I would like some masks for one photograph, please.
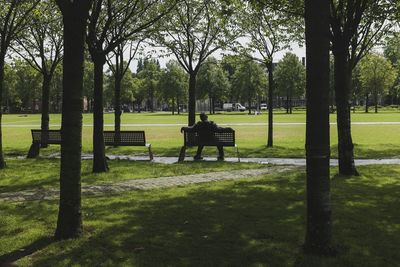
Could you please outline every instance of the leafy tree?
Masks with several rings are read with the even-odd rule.
[[[4,94],[3,103],[0,105],[5,107],[5,109],[9,112],[13,112],[20,111],[21,105],[22,104],[16,91],[16,82],[17,78],[16,76],[15,69],[9,64],[5,64],[4,73],[5,73],[4,78],[3,90]]]
[[[16,37],[23,33],[29,20],[29,16],[34,8],[41,0],[10,0],[8,1],[1,1],[0,20],[0,105],[3,103],[2,97],[3,99],[4,77],[5,59],[11,44],[15,41]],[[4,157],[3,151],[2,134],[2,116],[3,108],[0,106],[0,169],[6,168],[6,163]]]
[[[233,90],[237,92],[236,94],[239,95],[242,100],[247,102],[249,106],[249,114],[251,114],[251,105],[257,98],[263,94],[264,90],[267,86],[267,80],[265,72],[259,64],[251,60],[246,59],[237,68],[233,76],[232,83]]]
[[[126,73],[129,72],[129,67],[137,52],[142,41],[140,40],[136,43],[131,40],[126,40],[121,43],[112,51],[111,56],[109,54],[107,57],[107,63],[113,75],[114,85],[114,113],[115,117],[114,122],[114,129],[117,135],[120,133],[121,123],[121,113],[122,115],[121,106],[121,98],[122,82],[124,78]],[[126,55],[129,55],[125,61]]]
[[[292,97],[298,97],[304,94],[305,88],[305,68],[301,63],[296,55],[291,53],[286,53],[282,60],[278,64],[275,70],[275,81],[279,94],[286,96],[286,113],[292,113]]]
[[[174,115],[176,109],[179,115],[180,113],[179,105],[187,100],[187,95],[188,81],[186,73],[178,63],[174,61],[169,61],[166,65],[166,69],[163,70],[160,77],[159,85],[159,89],[161,93],[162,98],[168,103],[168,106],[172,107],[172,114]]]
[[[360,69],[360,79],[363,87],[365,88],[366,92],[370,93],[373,97],[375,105],[375,113],[379,112],[378,111],[378,103],[379,97],[386,93],[388,93],[389,89],[393,85],[396,78],[396,71],[392,66],[389,61],[382,56],[377,54],[369,54],[361,60]]]
[[[276,53],[288,47],[289,43],[295,39],[298,39],[302,32],[301,21],[299,17],[290,15],[286,12],[283,12],[273,1],[268,2],[266,1],[260,5],[256,0],[249,4],[244,4],[243,8],[236,14],[239,22],[239,26],[250,40],[242,53],[258,61],[264,65],[268,71],[268,134],[267,147],[273,147],[273,101],[275,88],[273,74],[274,69],[273,60]],[[257,54],[260,56],[252,56]]]
[[[142,70],[138,73],[138,78],[142,79],[142,88],[146,93],[147,103],[147,107],[151,110],[149,111],[154,112],[154,103],[157,92],[158,84],[160,77],[161,72],[159,63],[157,60],[153,59],[145,59],[143,62],[143,66]]]
[[[343,175],[358,175],[354,162],[354,147],[351,134],[350,107],[349,102],[351,94],[351,77],[352,71],[362,57],[375,45],[381,40],[383,35],[393,26],[391,20],[395,12],[394,0],[381,0],[375,1],[361,0],[330,0],[331,6],[331,34],[332,50],[334,58],[334,68],[335,92],[337,111],[338,146],[339,156],[339,173]]]
[[[391,104],[399,104],[400,96],[400,33],[396,32],[398,33],[395,33],[387,39],[384,50],[384,55],[392,64],[396,70],[397,74],[397,78],[394,85],[389,89],[389,93],[391,100]]]
[[[132,84],[132,85],[134,89],[132,90],[134,99],[136,103],[138,113],[141,113],[142,103],[146,97],[147,93],[146,88],[147,87],[143,86],[143,80],[138,78],[139,77],[133,77]]]
[[[220,102],[226,100],[226,96],[230,89],[230,84],[226,73],[215,59],[210,57],[205,62],[200,69],[197,78],[198,95],[202,98],[208,97],[211,102],[210,109],[210,113],[215,114],[215,105],[217,101]]]
[[[188,126],[193,125],[195,121],[196,83],[196,78],[201,66],[209,56],[218,50],[224,47],[230,42],[236,38],[235,33],[228,31],[231,15],[234,7],[227,5],[226,1],[196,0],[181,0],[163,22],[158,26],[160,34],[154,35],[153,39],[164,47],[175,56],[178,62],[189,75]]]
[[[320,255],[332,254],[332,229],[330,195],[330,141],[329,118],[329,0],[305,0],[305,29],[307,56],[307,65],[306,92],[307,104],[306,147],[307,175],[307,222],[305,242],[304,247],[306,252],[312,253]]]
[[[41,3],[33,10],[31,19],[28,25],[28,29],[16,39],[17,45],[13,50],[24,59],[35,69],[42,75],[42,84],[41,111],[42,115],[41,120],[41,130],[49,130],[49,105],[51,81],[57,66],[62,61],[62,52],[63,44],[62,33],[61,14],[56,8],[55,2],[51,1],[41,1]],[[42,142],[42,147],[47,147],[46,143]]]
[[[18,96],[21,101],[23,107],[27,109],[26,111],[34,112],[36,109],[37,100],[39,99],[40,91],[40,76],[36,69],[29,64],[25,61],[21,60],[16,60],[13,65],[15,71],[16,81],[15,86],[15,90]]]
[[[88,108],[89,112],[93,112],[94,94],[94,78],[93,80],[94,74],[94,64],[90,61],[85,59],[84,63],[84,67],[83,88],[83,92],[84,96],[86,96],[88,103]]]
[[[55,235],[56,239],[62,239],[73,238],[81,235],[83,231],[82,226],[81,195],[81,158],[82,136],[83,71],[84,61],[85,39],[87,20],[91,4],[91,0],[55,0],[61,12],[63,17],[64,60],[63,61],[63,91],[61,132],[62,136],[61,153],[60,182],[60,193],[59,210],[56,230]]]
[[[122,43],[129,39],[139,38],[144,31],[149,29],[156,22],[169,12],[170,6],[175,1],[149,1],[145,2],[138,0],[132,1],[122,0],[93,0],[92,11],[89,18],[87,41],[89,52],[94,65],[94,120],[93,143],[93,172],[104,172],[108,170],[108,167],[105,155],[105,149],[103,133],[104,126],[103,109],[103,69],[107,55],[113,51]]]

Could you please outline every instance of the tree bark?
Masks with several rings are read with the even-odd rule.
[[[268,92],[268,128],[267,147],[273,147],[273,98],[274,86],[273,71],[273,63],[271,59],[271,63],[270,61],[267,66],[268,72],[268,79],[269,83]]]
[[[49,100],[50,90],[51,76],[47,74],[43,74],[42,89],[42,101],[41,106],[42,104],[41,111],[41,130],[44,131],[48,131],[49,129]],[[48,145],[45,140],[47,140],[46,136],[42,134],[42,138],[44,139],[41,143],[41,147],[44,148],[48,147]]]
[[[120,140],[121,122],[121,116],[122,112],[121,107],[121,84],[122,78],[118,72],[116,72],[114,76],[115,78],[115,97],[114,118],[115,116],[114,122],[114,126],[115,136],[116,140]]]
[[[83,91],[83,71],[86,25],[86,20],[88,16],[90,5],[90,1],[77,1],[73,3],[66,1],[58,0],[57,2],[63,14],[64,34],[63,86],[62,117],[61,133],[62,135],[61,154],[60,181],[60,195],[58,219],[55,234],[55,239],[64,239],[76,237],[82,234],[81,189],[81,163],[82,131]]]
[[[4,78],[4,74],[5,68],[4,70],[5,62],[5,53],[2,53],[1,51],[0,56],[0,170],[5,168],[6,166],[6,164],[3,152],[3,147],[2,140],[3,142],[2,135],[2,118],[3,108],[2,104],[3,98]]]
[[[188,126],[191,126],[195,124],[196,106],[196,72],[191,72],[189,75],[189,93],[188,110],[189,114],[188,115]]]
[[[366,94],[365,99],[365,113],[369,113],[369,109],[368,104],[369,100],[369,96],[370,95]]]
[[[307,83],[307,111],[306,140],[307,174],[307,227],[304,247],[306,252],[321,255],[331,254],[332,250],[332,230],[330,196],[330,169],[329,164],[330,158],[329,101],[329,0],[305,0],[306,39],[307,75],[306,81]]]
[[[93,57],[94,67],[94,109],[93,116],[94,120],[93,135],[93,172],[96,173],[104,172],[108,171],[108,166],[105,154],[105,148],[103,131],[104,129],[103,106],[103,67],[106,61],[104,55],[98,55]]]
[[[290,110],[289,103],[289,94],[287,94],[286,99],[286,112],[288,115]]]
[[[376,94],[374,94],[375,109],[375,113],[378,113],[378,95]]]
[[[346,54],[346,46],[337,45],[334,54],[334,83],[336,100],[337,110],[337,121],[338,141],[339,163],[339,173],[342,175],[358,175],[354,161],[354,146],[352,141],[351,128],[350,108],[349,101],[350,87],[349,63]]]

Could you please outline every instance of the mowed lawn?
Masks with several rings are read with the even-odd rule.
[[[286,114],[281,110],[275,112],[274,121],[274,148],[266,148],[267,132],[267,115],[249,115],[245,113],[228,113],[209,115],[210,119],[223,126],[230,126],[236,130],[236,140],[242,157],[304,157],[305,129],[305,111],[297,111],[293,114]],[[352,113],[352,122],[357,123],[352,125],[353,141],[355,145],[355,153],[357,158],[381,158],[400,157],[400,124],[391,125],[385,124],[356,124],[362,122],[400,122],[400,112],[394,109],[390,111],[384,111],[377,114],[360,112]],[[123,130],[145,130],[147,142],[151,143],[156,156],[177,156],[183,140],[180,128],[187,123],[187,114],[173,116],[169,113],[123,113],[122,118]],[[40,115],[3,115],[3,128],[4,148],[7,155],[22,155],[26,154],[31,143],[30,129],[40,127]],[[83,114],[83,150],[86,154],[92,151],[92,114]],[[108,147],[107,154],[125,154],[146,155],[146,149],[139,147],[126,147],[116,148]],[[336,124],[331,124],[331,142],[332,156],[337,158],[337,133]],[[105,130],[113,130],[114,115],[109,113],[105,115]],[[60,114],[53,114],[50,121],[52,129],[60,129]],[[59,146],[52,146],[48,149],[42,150],[43,154],[58,152]],[[216,155],[216,148],[209,148],[205,150],[205,155]],[[227,156],[234,156],[234,148],[226,148]],[[331,114],[331,123],[336,123],[336,116]],[[189,155],[194,152],[189,150]]]
[[[0,260],[13,259],[15,266],[188,266],[250,266],[361,267],[399,266],[400,258],[398,251],[400,244],[400,215],[398,211],[400,195],[400,166],[364,166],[359,168],[363,176],[347,178],[336,176],[337,169],[332,169],[332,207],[334,241],[340,253],[337,257],[322,258],[303,254],[301,250],[305,233],[305,177],[304,170],[268,175],[256,178],[164,189],[131,192],[100,197],[83,197],[84,236],[78,239],[56,242],[52,240],[56,224],[58,201],[39,201],[20,203],[0,202],[1,215],[0,220]]]

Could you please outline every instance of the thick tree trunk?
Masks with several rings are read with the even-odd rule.
[[[369,101],[369,94],[366,94],[365,99],[365,113],[369,113],[368,103]]]
[[[268,92],[268,134],[267,147],[273,147],[273,98],[274,86],[273,69],[273,64],[271,59],[271,62],[269,62],[267,67],[268,71],[268,79],[269,83]]]
[[[93,135],[93,172],[97,173],[104,172],[108,171],[108,167],[106,158],[105,153],[105,148],[103,131],[104,129],[103,106],[103,67],[105,63],[105,58],[101,55],[93,58],[94,66],[94,111],[93,116],[94,120]]]
[[[375,113],[378,113],[378,95],[376,94],[374,95],[375,109]]]
[[[191,126],[195,124],[196,106],[196,74],[195,72],[191,72],[189,76],[189,91],[188,110],[189,114],[188,115],[188,126]]]
[[[62,123],[61,130],[62,134],[61,155],[60,182],[60,194],[59,209],[57,227],[55,234],[56,239],[63,239],[76,237],[82,234],[81,189],[81,163],[82,131],[83,91],[83,71],[86,25],[86,21],[88,14],[90,1],[81,1],[72,3],[65,1],[59,1],[57,2],[62,10],[64,26],[64,49],[63,72],[63,90],[62,113]]]
[[[307,176],[307,225],[305,242],[304,247],[306,252],[322,255],[330,254],[332,251],[332,230],[330,196],[330,168],[329,164],[330,158],[329,101],[329,0],[305,0],[306,33],[307,79],[307,115],[306,138]]]
[[[115,116],[114,122],[114,126],[115,136],[116,140],[120,140],[121,122],[121,116],[122,112],[121,107],[121,83],[122,77],[119,77],[119,74],[116,73],[115,76],[115,94],[114,113],[114,118]]]
[[[5,55],[4,53],[0,53],[0,170],[5,168],[6,166],[6,164],[3,152],[3,147],[2,142],[3,144],[2,133],[2,118],[3,108],[2,104],[4,83],[4,75]]]
[[[345,46],[343,46],[342,49],[338,48],[334,53],[334,65],[335,91],[337,110],[337,121],[338,141],[339,163],[339,173],[343,175],[358,175],[354,161],[354,146],[352,141],[351,128],[350,108],[349,101],[350,90],[349,75],[349,64],[347,60]]]
[[[49,130],[49,100],[50,90],[51,76],[46,74],[43,75],[42,88],[42,101],[41,106],[42,104],[41,111],[41,131],[45,131]],[[45,135],[42,135],[43,139],[44,139],[41,143],[41,147],[43,148],[48,147],[48,144],[44,141],[47,139]]]

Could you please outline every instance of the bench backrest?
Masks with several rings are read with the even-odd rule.
[[[119,136],[114,132],[116,131],[104,131],[104,139],[105,145],[129,146],[144,146],[146,145],[145,132],[143,131],[120,131],[120,135]]]
[[[195,146],[199,145],[210,146],[235,146],[235,131],[229,128],[223,128],[219,130],[211,132],[206,132],[202,133],[201,131],[193,132],[184,130],[184,146]]]
[[[61,131],[59,130],[46,130],[48,131],[36,130],[33,129],[31,130],[33,143],[38,143],[57,144],[61,144]]]

